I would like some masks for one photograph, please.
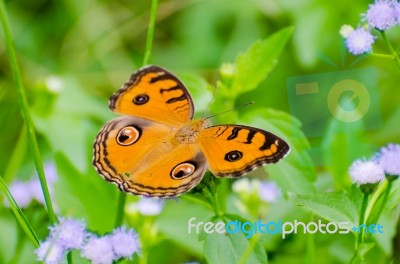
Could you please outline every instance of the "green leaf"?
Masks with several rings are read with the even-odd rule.
[[[273,69],[277,63],[281,53],[293,31],[293,27],[287,27],[274,34],[265,40],[256,42],[252,45],[243,53],[238,55],[235,62],[234,77],[230,91],[233,96],[250,91],[256,88],[260,82],[264,80]]]
[[[284,112],[271,109],[257,109],[259,110],[250,111],[238,119],[240,123],[248,124],[268,131],[273,133],[287,141],[292,151],[283,159],[276,164],[270,164],[265,167],[271,176],[285,192],[303,193],[313,193],[315,190],[312,184],[316,177],[314,166],[307,152],[309,146],[308,142],[303,133],[300,129],[300,125],[299,121],[290,115]]]
[[[352,226],[358,226],[358,212],[357,207],[349,197],[345,193],[341,192],[330,192],[326,193],[312,195],[290,195],[290,200],[296,205],[302,207],[327,220],[338,223],[341,222],[348,222]]]
[[[178,75],[180,79],[185,85],[189,90],[195,105],[195,114],[210,110],[209,109],[209,105],[212,99],[212,94],[210,91],[215,90],[203,77],[198,74],[190,72],[192,73],[179,73]]]
[[[202,247],[203,242],[199,241],[198,237],[201,231],[201,225],[199,228],[199,234],[196,233],[196,227],[191,228],[189,225],[190,218],[194,218],[191,223],[195,224],[206,221],[212,217],[213,213],[211,210],[190,200],[185,200],[184,195],[176,200],[167,201],[162,212],[157,218],[157,222],[160,232],[173,242],[199,258],[204,258]]]
[[[117,195],[119,191],[115,186],[105,181],[92,169],[89,173],[85,174],[80,173],[69,161],[63,154],[57,153],[55,157],[56,164],[60,177],[54,187],[55,191],[56,201],[62,215],[67,215],[85,219],[88,223],[89,228],[101,233],[110,232],[113,228],[116,215],[117,199]]]
[[[249,246],[249,242],[243,233],[237,233],[233,234],[226,235],[222,234],[209,234],[206,238],[204,245],[204,250],[206,259],[208,264],[231,263],[237,263],[244,260],[241,260],[243,253],[244,255]],[[246,261],[241,263],[258,263],[267,263],[267,256],[263,247],[261,243],[258,240],[251,252],[247,257]]]
[[[8,200],[11,208],[15,216],[21,227],[24,231],[25,233],[31,241],[34,246],[37,247],[39,246],[39,241],[37,236],[24,214],[13,197],[7,186],[3,180],[2,176],[0,176],[0,188]]]

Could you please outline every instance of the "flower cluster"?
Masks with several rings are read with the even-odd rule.
[[[345,39],[345,43],[350,53],[357,55],[372,51],[372,45],[377,37],[371,34],[371,29],[375,28],[380,31],[385,31],[396,25],[400,25],[400,3],[395,0],[377,0],[372,4],[370,4],[366,13],[362,15],[362,24],[365,24],[355,29],[348,25],[342,26],[340,33]]]
[[[82,221],[62,218],[57,225],[50,227],[50,233],[47,239],[43,242],[41,242],[39,247],[36,251],[37,259],[47,264],[56,264],[62,262],[68,252],[74,249],[81,250],[81,256],[88,259],[93,263],[104,264],[109,264],[121,258],[131,258],[134,253],[139,252],[140,248],[137,234],[132,229],[128,229],[124,227],[117,228],[110,234],[99,237],[91,233],[86,230],[86,224]]]
[[[385,147],[382,147],[375,155],[371,160],[361,159],[362,160],[357,160],[351,165],[349,169],[349,173],[353,181],[358,185],[371,184],[377,183],[385,179],[385,175],[392,176],[400,176],[400,144],[390,144]]]
[[[127,207],[127,211],[132,214],[138,212],[142,215],[147,216],[154,216],[160,214],[164,206],[164,200],[159,198],[149,197],[141,197],[139,201],[130,203]]]
[[[45,204],[44,198],[41,187],[39,179],[37,177],[33,177],[28,181],[14,180],[9,187],[10,191],[20,208],[24,208],[28,207],[33,200],[35,200],[42,204]],[[57,178],[57,174],[56,169],[53,163],[46,163],[44,169],[49,190],[51,197],[53,194],[53,185]],[[5,206],[9,207],[8,201],[5,201]]]
[[[264,201],[269,203],[277,201],[281,196],[281,192],[279,188],[274,181],[260,181],[255,179],[251,180],[247,178],[243,178],[234,182],[232,186],[232,190],[236,193],[240,195],[240,194],[244,194],[248,195],[254,193],[256,193],[260,200]]]
[[[133,254],[139,252],[140,248],[137,234],[131,229],[126,229],[125,227],[121,227],[114,230],[112,234],[111,234],[100,237],[91,234],[83,247],[81,252],[81,256],[91,260],[92,263],[105,264],[112,263],[117,260],[123,258],[131,258]]]

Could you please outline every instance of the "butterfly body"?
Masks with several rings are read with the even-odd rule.
[[[217,177],[238,177],[266,163],[274,163],[281,159],[289,150],[288,144],[283,140],[269,132],[248,126],[232,125],[209,126],[209,119],[196,119],[192,120],[194,109],[190,95],[179,79],[164,69],[154,66],[149,66],[134,73],[125,85],[110,98],[110,108],[114,111],[124,115],[108,122],[98,134],[94,144],[94,156],[93,163],[98,172],[107,180],[116,184],[121,190],[145,196],[173,197],[188,191],[200,182],[207,168]]]

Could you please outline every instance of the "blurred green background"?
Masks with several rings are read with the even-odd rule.
[[[390,142],[400,142],[400,95],[399,90],[400,72],[391,61],[370,56],[356,57],[346,53],[339,30],[344,23],[356,26],[360,23],[360,13],[365,12],[370,1],[252,0],[248,1],[212,0],[164,0],[159,3],[154,41],[150,63],[164,67],[177,74],[188,87],[194,98],[196,110],[205,111],[211,94],[208,83],[215,86],[222,63],[233,63],[238,53],[243,52],[258,39],[264,39],[286,26],[294,26],[294,31],[283,51],[275,68],[258,87],[235,98],[235,106],[255,100],[257,109],[270,108],[291,114],[287,84],[290,77],[343,71],[372,67],[376,73],[376,83],[380,123],[371,130],[360,128],[347,128],[343,142],[332,131],[334,124],[327,122],[320,137],[309,138],[311,145],[325,149],[325,161],[312,168],[317,171],[317,181],[312,184],[317,191],[336,190],[349,186],[346,170],[354,159],[372,155],[377,148]],[[55,162],[60,176],[55,188],[55,200],[61,214],[86,219],[90,228],[100,233],[109,232],[113,226],[117,190],[97,176],[91,164],[92,144],[101,126],[115,116],[108,110],[107,100],[129,77],[136,70],[142,66],[150,11],[150,1],[38,0],[26,1],[5,1],[11,23],[18,57],[42,153],[45,160]],[[8,183],[17,178],[28,179],[34,172],[34,166],[24,138],[24,128],[21,112],[4,42],[4,35],[0,33],[0,173]],[[181,263],[189,261],[204,261],[202,242],[197,241],[197,237],[181,233],[186,230],[185,208],[195,208],[189,202],[182,200],[168,202],[158,223],[159,233],[150,243],[149,263]],[[33,248],[19,229],[10,210],[0,205],[0,263],[27,263],[33,259]],[[303,263],[310,256],[300,235],[285,241],[274,239],[265,242],[269,259],[275,263]],[[318,257],[325,256],[326,263],[346,263],[352,244],[351,235],[345,238],[333,237],[322,237],[315,253]],[[47,236],[45,211],[38,205],[27,209],[26,213],[42,240]],[[285,201],[274,209],[277,216],[310,218],[308,214]],[[393,226],[393,231],[374,251],[373,260],[386,260],[391,254],[390,240],[395,232]],[[389,40],[398,45],[400,31],[398,27],[388,32]],[[386,53],[386,45],[378,38],[373,51]],[[199,206],[195,211],[205,219],[212,215]],[[240,110],[241,114],[252,114],[252,106]],[[318,105],[310,105],[309,112],[319,112]],[[341,151],[331,147],[343,143]],[[139,225],[134,216],[133,225]],[[218,107],[217,112],[228,110]]]

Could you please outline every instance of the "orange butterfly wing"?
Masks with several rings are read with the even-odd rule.
[[[201,148],[207,159],[210,171],[216,176],[221,177],[239,177],[260,166],[266,163],[275,163],[284,157],[290,150],[289,146],[284,140],[269,132],[256,128],[238,125],[221,125],[209,127],[199,132],[197,139]]]
[[[187,90],[178,78],[166,70],[156,66],[148,66],[134,73],[128,81],[110,98],[109,105],[110,109],[121,114],[136,116],[171,125],[177,125],[185,123],[192,119],[194,111],[193,102]]]
[[[115,183],[122,190],[136,194],[148,196],[171,197],[186,192],[191,189],[200,182],[207,167],[206,159],[197,144],[176,144],[174,137],[171,136],[171,128],[163,124],[140,118],[134,117],[125,116],[111,120],[105,125],[97,136],[94,146],[94,158],[93,163],[98,172],[108,181]]]
[[[207,120],[192,120],[194,109],[192,99],[183,84],[173,75],[160,67],[148,66],[134,73],[121,89],[116,92],[110,99],[109,105],[110,109],[125,116],[111,120],[103,127],[96,138],[94,145],[94,156],[93,163],[96,169],[105,179],[118,185],[121,190],[147,196],[172,197],[188,191],[200,182],[208,165],[213,174],[220,177],[238,177],[265,163],[275,163],[286,155],[289,151],[289,146],[284,140],[269,132],[251,127],[236,125],[226,125],[206,127]]]

